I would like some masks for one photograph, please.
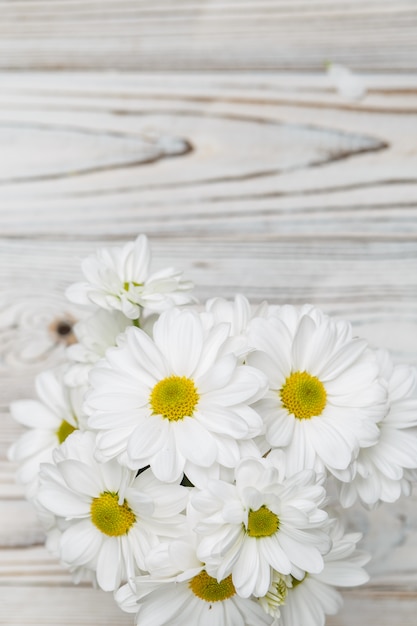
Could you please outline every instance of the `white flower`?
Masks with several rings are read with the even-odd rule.
[[[63,368],[54,370],[48,370],[38,375],[35,382],[35,387],[39,400],[19,400],[12,403],[10,407],[12,417],[18,422],[29,429],[11,446],[8,452],[9,459],[19,464],[17,475],[19,481],[27,487],[27,497],[32,498],[37,491],[39,467],[42,462],[50,462],[52,458],[52,453],[74,430],[83,426],[84,415],[81,410],[85,388],[79,387],[70,389],[63,384]]]
[[[366,583],[369,577],[363,567],[369,560],[369,555],[355,548],[361,537],[360,533],[343,534],[343,527],[338,520],[330,520],[329,531],[332,542],[332,548],[324,557],[324,568],[319,574],[308,574],[304,577],[287,579],[275,573],[273,581],[267,595],[259,600],[260,604],[268,614],[275,615],[276,619],[273,626],[324,626],[326,619],[326,615],[332,615],[338,612],[343,602],[342,597],[335,587],[352,587]]]
[[[40,362],[44,368],[54,367],[65,360],[67,346],[72,344],[75,339],[72,328],[77,319],[80,319],[80,307],[71,306],[62,295],[55,290],[42,293],[34,284],[32,289],[28,284],[23,291],[12,289],[8,292],[3,284],[0,294],[0,327],[1,337],[0,352],[2,369],[6,368],[28,374],[38,372]]]
[[[381,376],[388,389],[388,409],[382,420],[378,423],[380,434],[378,441],[371,447],[361,449],[356,463],[357,471],[355,478],[349,483],[339,484],[341,504],[346,507],[351,506],[358,497],[366,505],[373,506],[380,502],[395,502],[404,493],[409,496],[410,488],[407,470],[415,470],[417,466],[417,398],[411,396],[416,388],[416,370],[406,365],[394,366],[388,352],[380,350],[376,352],[381,371]]]
[[[228,345],[229,350],[233,352],[239,357],[244,358],[250,348],[248,342],[247,333],[250,320],[256,317],[267,315],[268,307],[266,302],[262,303],[255,310],[251,305],[248,299],[239,293],[232,301],[218,297],[207,300],[205,307],[205,311],[212,317],[212,323],[218,324],[224,322],[229,323],[229,331],[230,339]]]
[[[320,473],[327,470],[346,481],[350,480],[354,471],[353,462],[361,448],[373,445],[379,437],[377,422],[385,412],[386,392],[378,380],[378,365],[365,340],[353,338],[350,325],[344,322],[336,322],[311,306],[297,308],[289,306],[275,308],[268,319],[258,318],[250,322],[249,341],[256,350],[248,355],[247,362],[263,371],[269,378],[269,390],[265,397],[256,404],[256,408],[264,418],[266,429],[266,440],[270,447],[284,449],[288,475],[306,468],[312,468]]]
[[[318,508],[324,501],[325,491],[313,471],[307,470],[282,481],[272,453],[272,459],[243,459],[235,470],[235,484],[212,480],[204,490],[192,492],[190,515],[196,510],[201,516],[195,527],[196,534],[201,535],[197,551],[198,557],[205,563],[208,573],[218,579],[222,579],[231,574],[238,594],[244,597],[265,595],[270,585],[273,568],[282,574],[299,575],[305,571],[319,573],[323,566],[322,552],[328,549],[328,538],[321,529],[327,518],[327,513]]]
[[[78,342],[68,348],[67,353],[70,360],[74,362],[68,369],[65,375],[65,381],[67,385],[75,386],[88,383],[88,374],[92,366],[104,356],[108,347],[117,345],[117,340],[120,335],[128,326],[132,325],[132,321],[119,311],[116,310],[110,311],[103,309],[97,309],[90,317],[77,323],[73,329]]]
[[[136,625],[145,626],[269,626],[274,619],[265,613],[254,598],[241,598],[237,593],[230,576],[223,580],[218,581],[207,574],[202,563],[196,558],[189,542],[175,542],[168,547],[175,555],[175,561],[181,563],[180,568],[171,576],[162,577],[150,576],[140,576],[118,590],[114,596],[122,611],[136,613]]]
[[[151,253],[147,237],[140,234],[134,242],[130,242],[121,247],[100,248],[95,254],[88,257],[82,262],[82,270],[87,282],[74,284],[67,289],[66,296],[73,302],[86,305],[93,303],[107,310],[121,310],[126,317],[136,320],[140,318],[142,308],[159,312],[175,305],[187,304],[193,301],[193,297],[186,293],[193,285],[189,282],[185,282],[181,280],[182,273],[172,268],[166,268],[150,275]]]
[[[266,381],[263,375],[254,368],[238,364],[235,355],[221,353],[228,336],[228,325],[217,325],[206,331],[198,314],[194,311],[172,309],[162,314],[154,326],[154,341],[142,329],[128,328],[122,346],[108,350],[104,362],[92,369],[90,379],[93,389],[88,395],[85,407],[90,416],[89,427],[98,431],[97,446],[103,458],[118,458],[120,462],[133,469],[150,465],[158,479],[170,482],[181,478],[184,471],[194,485],[203,481],[221,464],[232,469],[240,459],[242,449],[256,455],[257,449],[251,439],[260,433],[263,427],[261,417],[248,405],[264,394]]]
[[[35,500],[34,502],[36,506],[38,516],[45,518],[45,511],[54,521],[52,525],[50,522],[50,527],[45,530],[46,535],[45,540],[45,547],[56,559],[60,559],[61,555],[61,540],[63,532],[72,524],[61,518],[56,516],[42,507],[39,502]],[[97,579],[95,570],[82,566],[77,566],[65,564],[75,585],[84,582],[90,583],[95,587],[97,587]]]
[[[171,537],[181,536],[184,531],[185,516],[181,514],[188,499],[188,489],[176,484],[166,485],[157,480],[148,469],[136,477],[136,472],[128,470],[116,462],[98,463],[94,457],[95,445],[93,433],[75,431],[54,454],[55,464],[42,464],[41,483],[37,497],[41,505],[68,524],[59,538],[59,554],[62,562],[72,569],[85,568],[96,572],[98,585],[105,590],[113,590],[129,578],[146,571],[146,557],[151,547]]]

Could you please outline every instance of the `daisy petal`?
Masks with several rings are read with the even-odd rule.
[[[217,448],[216,443],[212,436],[200,425],[198,420],[194,418],[185,418],[179,421],[172,427],[178,449],[183,457],[192,463],[206,467],[212,465],[216,459],[217,453]]]

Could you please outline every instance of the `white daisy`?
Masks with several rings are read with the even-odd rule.
[[[38,400],[21,400],[13,402],[10,407],[11,414],[14,419],[28,429],[9,449],[8,456],[11,461],[18,463],[19,467],[17,473],[18,480],[26,486],[28,498],[34,497],[37,489],[40,463],[52,461],[52,453],[76,428],[83,428],[85,417],[81,409],[85,391],[84,387],[68,388],[63,382],[63,368],[53,370],[48,370],[38,375],[35,384]]]
[[[269,378],[269,391],[256,407],[264,418],[266,429],[266,440],[270,447],[285,449],[288,475],[306,468],[312,468],[319,472],[328,470],[343,480],[350,480],[353,473],[352,463],[361,448],[373,445],[379,437],[377,422],[385,411],[386,392],[378,380],[378,365],[365,340],[353,338],[350,325],[345,322],[336,322],[311,305],[300,308],[288,306],[274,308],[268,319],[257,318],[250,323],[249,342],[256,349],[248,355],[247,362],[263,371]]]
[[[77,323],[74,327],[74,333],[78,342],[68,348],[67,353],[69,359],[73,362],[69,367],[65,375],[65,381],[67,385],[75,386],[88,383],[88,374],[92,366],[104,356],[108,347],[117,345],[117,340],[127,327],[132,325],[132,321],[119,311],[116,310],[110,311],[103,309],[97,309],[90,317]]]
[[[264,597],[259,599],[260,604],[268,614],[277,618],[273,626],[324,626],[327,615],[337,614],[343,603],[342,597],[335,587],[350,587],[362,585],[370,579],[363,567],[369,560],[369,554],[356,549],[356,545],[361,538],[361,533],[354,533],[344,534],[342,523],[334,519],[329,524],[329,533],[332,540],[332,548],[324,557],[324,566],[322,571],[317,574],[310,573],[298,578],[281,576],[275,572],[271,586],[268,592]]]
[[[170,482],[181,478],[184,472],[193,483],[198,484],[214,473],[219,464],[232,469],[240,459],[242,450],[257,450],[251,440],[263,429],[262,418],[248,405],[262,396],[266,388],[265,377],[256,369],[238,364],[235,354],[222,354],[223,347],[228,338],[228,325],[216,325],[206,331],[198,314],[194,311],[173,309],[163,313],[155,324],[152,339],[143,331],[134,327],[127,329],[122,347],[108,349],[104,362],[91,370],[90,379],[93,389],[88,395],[85,407],[90,416],[89,427],[98,431],[97,446],[103,458],[118,458],[120,462],[133,469],[150,465],[158,479]]]
[[[228,348],[238,356],[244,358],[247,354],[250,348],[248,343],[247,332],[250,320],[255,317],[264,316],[268,311],[268,304],[265,302],[254,308],[246,297],[238,293],[233,301],[218,297],[210,299],[206,302],[205,311],[212,317],[212,323],[220,323],[225,322],[229,324],[229,332],[230,338]]]
[[[184,534],[185,515],[181,514],[188,500],[188,489],[177,484],[163,485],[147,470],[138,475],[114,461],[99,463],[94,459],[95,443],[93,433],[75,431],[54,454],[55,464],[42,464],[40,488],[37,497],[41,505],[68,524],[62,531],[59,541],[59,554],[62,562],[72,569],[85,568],[96,572],[98,585],[106,591],[113,590],[129,578],[146,571],[146,556],[150,549],[160,542]]]
[[[238,594],[244,597],[265,595],[271,583],[271,576],[274,569],[281,573],[298,575],[307,571],[317,573],[323,568],[322,552],[328,549],[328,538],[322,529],[328,514],[319,508],[325,497],[325,491],[313,471],[307,470],[283,481],[275,464],[280,459],[272,454],[270,459],[243,459],[235,471],[235,485],[221,481],[211,481],[205,490],[192,492],[189,515],[194,516],[193,508],[199,513],[200,519],[195,526],[195,531],[200,537],[197,552],[199,558],[205,563],[208,573],[220,580],[231,574]]]
[[[175,546],[176,552],[182,552],[183,571],[172,577],[141,576],[118,590],[115,595],[116,601],[122,610],[136,614],[136,624],[143,626],[223,626],[269,626],[274,619],[265,613],[254,598],[241,598],[237,593],[230,576],[219,581],[209,575],[190,549],[190,545],[185,542]]]
[[[351,506],[358,497],[365,505],[373,506],[379,502],[395,502],[403,493],[409,494],[411,490],[407,470],[414,471],[417,467],[417,398],[413,396],[416,386],[416,370],[406,365],[394,365],[388,353],[381,350],[376,352],[380,370],[380,375],[388,390],[388,409],[382,420],[378,424],[380,435],[378,441],[371,447],[361,449],[356,463],[357,471],[355,478],[351,482],[339,484],[341,504],[346,507]]]
[[[72,284],[67,290],[66,294],[69,300],[76,303],[87,305],[93,303],[107,310],[120,310],[126,317],[136,320],[140,319],[142,307],[155,312],[160,312],[172,306],[187,304],[194,300],[187,292],[193,287],[192,283],[181,280],[182,273],[172,268],[166,268],[150,275],[151,253],[147,237],[140,234],[134,242],[130,242],[121,247],[101,248],[95,254],[88,257],[82,262],[82,270],[88,282]]]

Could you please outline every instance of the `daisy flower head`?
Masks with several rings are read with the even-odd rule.
[[[70,436],[54,454],[54,463],[41,465],[41,482],[37,498],[40,504],[55,515],[60,523],[59,552],[60,560],[72,570],[83,568],[95,571],[98,585],[106,591],[115,590],[124,581],[146,571],[146,556],[152,547],[184,533],[185,517],[182,513],[188,500],[188,489],[177,484],[166,485],[157,480],[149,470],[138,475],[115,461],[100,463],[95,460],[95,439],[93,433],[77,431]]]
[[[8,449],[8,459],[18,464],[17,478],[27,488],[27,497],[31,498],[36,494],[40,464],[52,461],[52,453],[74,430],[85,427],[85,416],[82,409],[85,387],[68,388],[64,383],[64,368],[59,368],[52,370],[47,370],[39,374],[35,381],[35,387],[38,399],[19,400],[12,403],[10,409],[12,417],[28,430]]]
[[[328,548],[328,536],[323,530],[328,514],[320,508],[325,498],[325,491],[313,471],[307,470],[280,481],[280,473],[273,459],[243,459],[235,470],[235,484],[217,480],[211,481],[205,489],[192,492],[188,514],[196,519],[195,530],[199,538],[197,553],[210,575],[219,580],[231,575],[238,594],[243,597],[266,595],[271,582],[273,569],[284,575],[303,575],[306,571],[317,573],[323,568],[323,554]]]
[[[162,313],[153,328],[153,339],[140,329],[133,327],[126,330],[123,346],[107,350],[105,359],[90,372],[92,389],[87,395],[85,408],[90,416],[88,424],[97,434],[97,449],[102,458],[118,458],[121,463],[133,469],[139,469],[149,464],[157,479],[169,482],[181,479],[184,472],[193,484],[199,484],[211,475],[218,475],[219,466],[235,468],[247,443],[252,450],[251,439],[262,432],[262,419],[250,405],[265,393],[266,383],[264,375],[255,368],[238,364],[235,354],[222,352],[228,337],[228,324],[219,324],[206,329],[199,314],[194,311],[175,308]]]
[[[324,626],[326,621],[326,615],[334,615],[339,611],[343,603],[342,595],[335,587],[352,587],[364,584],[370,579],[364,567],[371,557],[366,553],[357,549],[357,544],[362,537],[360,533],[349,533],[345,534],[342,523],[336,519],[331,519],[328,525],[328,530],[331,540],[331,548],[328,553],[324,555],[324,567],[320,573],[311,573],[296,577],[285,577],[275,572],[269,589],[266,595],[258,600],[267,614],[275,617],[274,626],[299,626],[305,624],[309,626]]]
[[[166,572],[165,576],[152,574],[147,576],[141,576],[120,588],[115,595],[116,601],[122,610],[136,614],[136,624],[143,626],[193,626],[197,624],[207,626],[270,626],[274,619],[264,611],[255,598],[243,598],[238,595],[230,575],[223,580],[219,580],[209,575],[201,562],[196,556],[194,547],[190,540],[174,541],[170,546],[161,546],[168,556],[168,567],[158,569]],[[156,561],[161,562],[160,555],[157,555]]]
[[[134,242],[130,242],[121,247],[100,248],[95,254],[88,257],[82,262],[82,270],[87,282],[73,284],[67,290],[66,294],[69,300],[78,304],[90,305],[93,303],[107,310],[119,310],[129,319],[140,320],[142,309],[160,312],[172,306],[177,306],[190,303],[195,299],[187,293],[193,286],[191,282],[181,280],[182,273],[172,268],[167,268],[154,273],[150,274],[151,252],[147,237],[143,234],[138,236]]]
[[[385,410],[386,391],[379,381],[379,369],[374,355],[364,340],[353,337],[349,323],[336,321],[310,305],[299,308],[287,305],[282,307],[276,307],[267,319],[257,318],[250,323],[249,341],[254,350],[247,356],[247,362],[263,371],[269,379],[269,390],[256,406],[265,420],[265,436],[268,447],[285,449],[286,467],[289,475],[306,468],[312,468],[320,473],[327,471],[346,481],[351,479],[354,471],[353,462],[361,448],[373,445],[379,437],[377,422]]]
[[[139,626],[193,626],[197,625],[212,626],[270,626],[274,621],[272,617],[265,613],[255,598],[242,598],[237,593],[230,576],[220,582],[208,575],[204,569],[187,580],[176,581],[162,580],[155,581],[151,578],[140,577],[135,580],[137,586],[135,592],[130,585],[125,585],[119,589],[115,595],[116,602],[122,610],[136,614],[135,623]]]
[[[379,439],[373,446],[361,449],[356,462],[357,471],[353,480],[347,483],[338,483],[341,503],[346,507],[351,506],[358,498],[365,506],[372,507],[381,502],[395,502],[402,494],[409,495],[411,490],[409,475],[417,469],[417,401],[415,394],[417,378],[415,368],[405,365],[395,365],[387,351],[378,349],[375,353],[380,369],[380,375],[388,393],[388,403],[386,412],[378,423]]]

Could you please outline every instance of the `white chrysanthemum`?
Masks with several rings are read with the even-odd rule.
[[[325,498],[325,491],[313,471],[306,470],[288,479],[281,479],[275,458],[242,460],[235,472],[235,485],[221,481],[211,481],[206,489],[192,493],[189,515],[199,514],[201,519],[195,524],[195,531],[200,537],[197,552],[199,558],[205,563],[208,573],[220,580],[231,574],[238,594],[244,597],[265,595],[270,585],[273,569],[283,574],[299,575],[305,571],[319,573],[323,566],[322,552],[328,549],[328,537],[322,530],[328,514],[319,508]]]
[[[85,417],[82,411],[82,405],[85,388],[79,387],[70,389],[63,382],[63,369],[54,370],[48,370],[38,375],[35,384],[38,400],[21,400],[13,402],[10,407],[12,417],[18,422],[29,429],[11,446],[8,452],[9,459],[19,464],[17,479],[27,487],[27,495],[30,499],[35,495],[37,488],[40,463],[52,461],[52,453],[74,430],[84,426]]]
[[[60,547],[62,534],[72,523],[61,517],[57,517],[50,511],[44,508],[36,498],[32,501],[35,506],[37,515],[45,531],[45,547],[56,559],[60,559],[61,553]],[[77,584],[84,582],[91,583],[97,588],[97,580],[95,571],[83,566],[70,566],[66,565],[74,583]]]
[[[361,448],[373,445],[378,439],[379,431],[376,423],[385,411],[386,392],[378,380],[379,371],[376,359],[364,340],[353,338],[350,325],[344,322],[337,322],[310,306],[299,308],[287,305],[275,308],[268,319],[258,318],[250,323],[249,342],[256,350],[248,355],[247,362],[263,371],[269,378],[269,391],[256,407],[264,418],[266,429],[265,438],[270,447],[285,449],[287,473],[292,474],[305,468],[312,468],[321,473],[326,469],[343,480],[350,480],[354,471],[352,463]]]
[[[91,370],[90,379],[93,389],[88,395],[85,408],[90,415],[89,426],[98,431],[97,446],[103,458],[118,458],[121,463],[136,470],[149,464],[156,476],[163,481],[175,481],[185,473],[195,485],[204,481],[219,464],[230,468],[235,467],[240,459],[242,452],[256,454],[257,449],[251,439],[262,431],[262,418],[248,405],[263,394],[266,388],[264,376],[256,369],[238,364],[235,354],[223,354],[222,349],[228,338],[228,325],[217,325],[206,331],[199,316],[195,311],[172,309],[162,314],[153,328],[153,341],[143,330],[132,327],[126,330],[123,346],[107,350],[105,362]]]
[[[73,329],[78,342],[68,348],[67,353],[69,358],[73,363],[69,367],[65,375],[65,381],[67,385],[75,386],[88,383],[88,374],[92,366],[104,356],[108,347],[116,346],[118,337],[124,332],[127,327],[132,325],[132,321],[119,311],[108,311],[104,309],[97,309],[90,317],[77,323]]]
[[[187,304],[194,300],[187,292],[193,287],[192,283],[181,280],[182,273],[172,268],[166,268],[150,275],[151,252],[147,237],[140,234],[134,242],[130,242],[121,247],[100,248],[95,254],[88,257],[82,262],[82,270],[87,282],[74,284],[67,289],[66,296],[73,302],[80,304],[89,304],[93,303],[107,310],[119,310],[130,319],[140,319],[142,307],[152,311],[160,312],[172,306]]]
[[[161,541],[184,534],[185,517],[182,513],[188,499],[188,492],[186,488],[176,484],[166,485],[157,480],[149,470],[137,475],[115,461],[100,464],[94,459],[95,443],[93,433],[75,431],[54,454],[55,464],[43,464],[41,471],[41,482],[37,498],[42,506],[67,523],[59,539],[59,554],[63,563],[73,570],[85,568],[96,572],[98,585],[105,590],[114,590],[129,578],[146,571],[146,557],[150,549]]]
[[[36,512],[38,520],[41,524],[45,534],[45,548],[55,557],[60,560],[60,543],[63,532],[71,525],[71,521],[65,519],[56,515],[42,505],[36,496],[31,502]],[[97,588],[97,581],[95,571],[82,566],[67,566],[67,567],[74,583],[78,584],[82,582],[90,582]]]
[[[248,343],[247,332],[250,320],[255,317],[267,315],[268,307],[266,302],[253,309],[248,299],[239,293],[233,301],[218,297],[207,300],[205,307],[205,311],[212,317],[212,323],[218,324],[224,322],[229,323],[229,332],[230,338],[228,348],[238,356],[244,358],[250,348]]]
[[[403,493],[409,495],[411,489],[406,470],[413,470],[417,468],[417,398],[412,396],[416,386],[416,371],[407,365],[394,366],[388,352],[380,350],[376,352],[380,368],[380,374],[388,389],[388,411],[378,425],[380,433],[377,443],[371,447],[361,449],[356,463],[357,471],[353,481],[339,485],[341,504],[346,507],[351,506],[358,497],[366,505],[373,506],[379,502],[395,502]]]
[[[232,581],[231,576],[219,581],[208,575],[203,566],[197,559],[188,542],[184,542],[169,546],[176,554],[176,561],[181,563],[182,571],[171,577],[140,576],[118,590],[115,595],[115,599],[122,610],[136,614],[136,624],[143,626],[195,626],[196,624],[204,626],[269,626],[274,619],[266,614],[254,598],[243,598],[238,595]]]
[[[290,581],[276,573],[267,595],[258,601],[267,613],[277,618],[273,626],[325,626],[326,615],[332,615],[337,613],[343,604],[343,599],[335,587],[351,587],[361,585],[367,582],[369,577],[363,567],[369,560],[369,555],[355,548],[361,537],[361,533],[351,533],[344,535],[343,527],[339,521],[331,520],[329,531],[332,542],[332,548],[324,557],[324,568],[319,574],[308,574],[304,577],[298,579],[291,577]]]

